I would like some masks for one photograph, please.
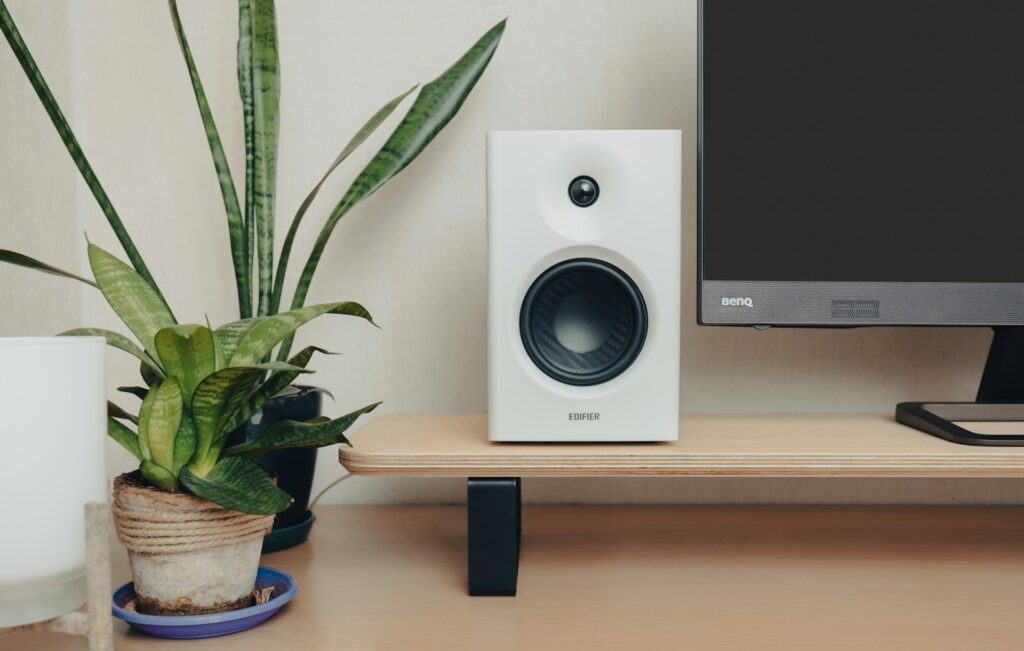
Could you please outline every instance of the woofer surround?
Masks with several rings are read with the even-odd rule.
[[[525,296],[520,311],[520,334],[527,354],[540,370],[557,381],[574,386],[591,386],[609,381],[630,367],[641,351],[647,336],[648,317],[645,299],[634,281],[620,269],[604,261],[587,258],[578,258],[561,262],[544,271],[532,284]]]

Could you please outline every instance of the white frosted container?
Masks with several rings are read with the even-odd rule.
[[[0,628],[40,621],[77,609],[86,601],[84,505],[88,501],[107,501],[107,476],[105,467],[106,403],[104,339],[96,337],[45,337],[37,338],[0,338]]]

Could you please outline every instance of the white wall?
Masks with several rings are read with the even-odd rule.
[[[74,167],[4,40],[0,39],[0,202],[0,248],[11,248],[69,269],[81,269],[82,251],[77,242],[81,232],[76,212]],[[46,276],[0,264],[0,336],[27,336],[72,328],[80,324],[82,313],[82,294],[76,284],[54,276]],[[73,69],[70,43],[71,27],[62,3],[49,0],[39,3],[18,19],[21,30],[35,35],[37,64],[53,71],[48,79],[54,94],[61,98],[69,98]],[[74,113],[69,101],[66,113]]]
[[[376,108],[414,82],[431,80],[498,19],[510,17],[505,37],[487,73],[455,121],[408,170],[343,220],[329,246],[308,300],[356,299],[367,305],[384,328],[381,332],[344,318],[324,318],[302,331],[301,339],[345,354],[318,362],[316,381],[338,396],[336,412],[382,398],[385,412],[481,411],[485,406],[485,270],[484,133],[490,129],[623,128],[679,128],[686,134],[684,253],[683,408],[687,411],[890,411],[897,400],[971,398],[990,335],[983,330],[885,329],[830,331],[699,328],[694,324],[694,149],[696,74],[696,0],[434,0],[318,1],[278,3],[283,86],[278,206],[282,235],[296,207],[353,132]],[[223,322],[236,316],[223,210],[201,125],[164,1],[113,0],[88,2],[11,0],[7,3],[69,114],[82,143],[180,320]],[[117,244],[5,45],[0,47],[0,246],[12,246],[83,271],[81,232],[115,252]],[[539,501],[957,501],[1012,502],[1024,500],[1019,482],[872,481],[624,480],[528,481],[526,498]],[[235,81],[235,2],[181,1],[182,17],[239,184],[243,167],[240,110]],[[78,323],[114,327],[117,323],[95,292],[25,271],[0,268],[0,335],[51,333]],[[462,481],[354,478],[330,494],[330,501],[457,501],[464,495]],[[295,250],[306,251],[320,223],[387,131],[386,127],[328,183],[309,215]],[[112,352],[112,386],[135,382],[135,364]],[[318,486],[342,474],[333,449],[320,455]],[[129,467],[128,455],[111,448],[112,472]]]

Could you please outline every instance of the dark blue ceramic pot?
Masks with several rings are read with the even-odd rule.
[[[317,455],[317,448],[297,448],[274,451],[258,457],[254,460],[277,478],[277,485],[294,499],[293,505],[277,515],[274,526],[274,531],[293,528],[312,521],[308,509]],[[321,393],[310,387],[290,386],[281,393],[265,403],[263,407],[249,422],[232,433],[229,439],[229,446],[253,440],[274,423],[283,420],[306,421],[321,415]],[[294,544],[301,542],[306,538],[303,534]],[[273,531],[267,538],[275,536]],[[264,551],[269,551],[265,545]]]

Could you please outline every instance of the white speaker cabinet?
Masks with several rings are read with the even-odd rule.
[[[661,441],[678,439],[682,142],[680,131],[574,131],[490,132],[487,141],[489,273],[488,354],[489,438],[494,441]]]

